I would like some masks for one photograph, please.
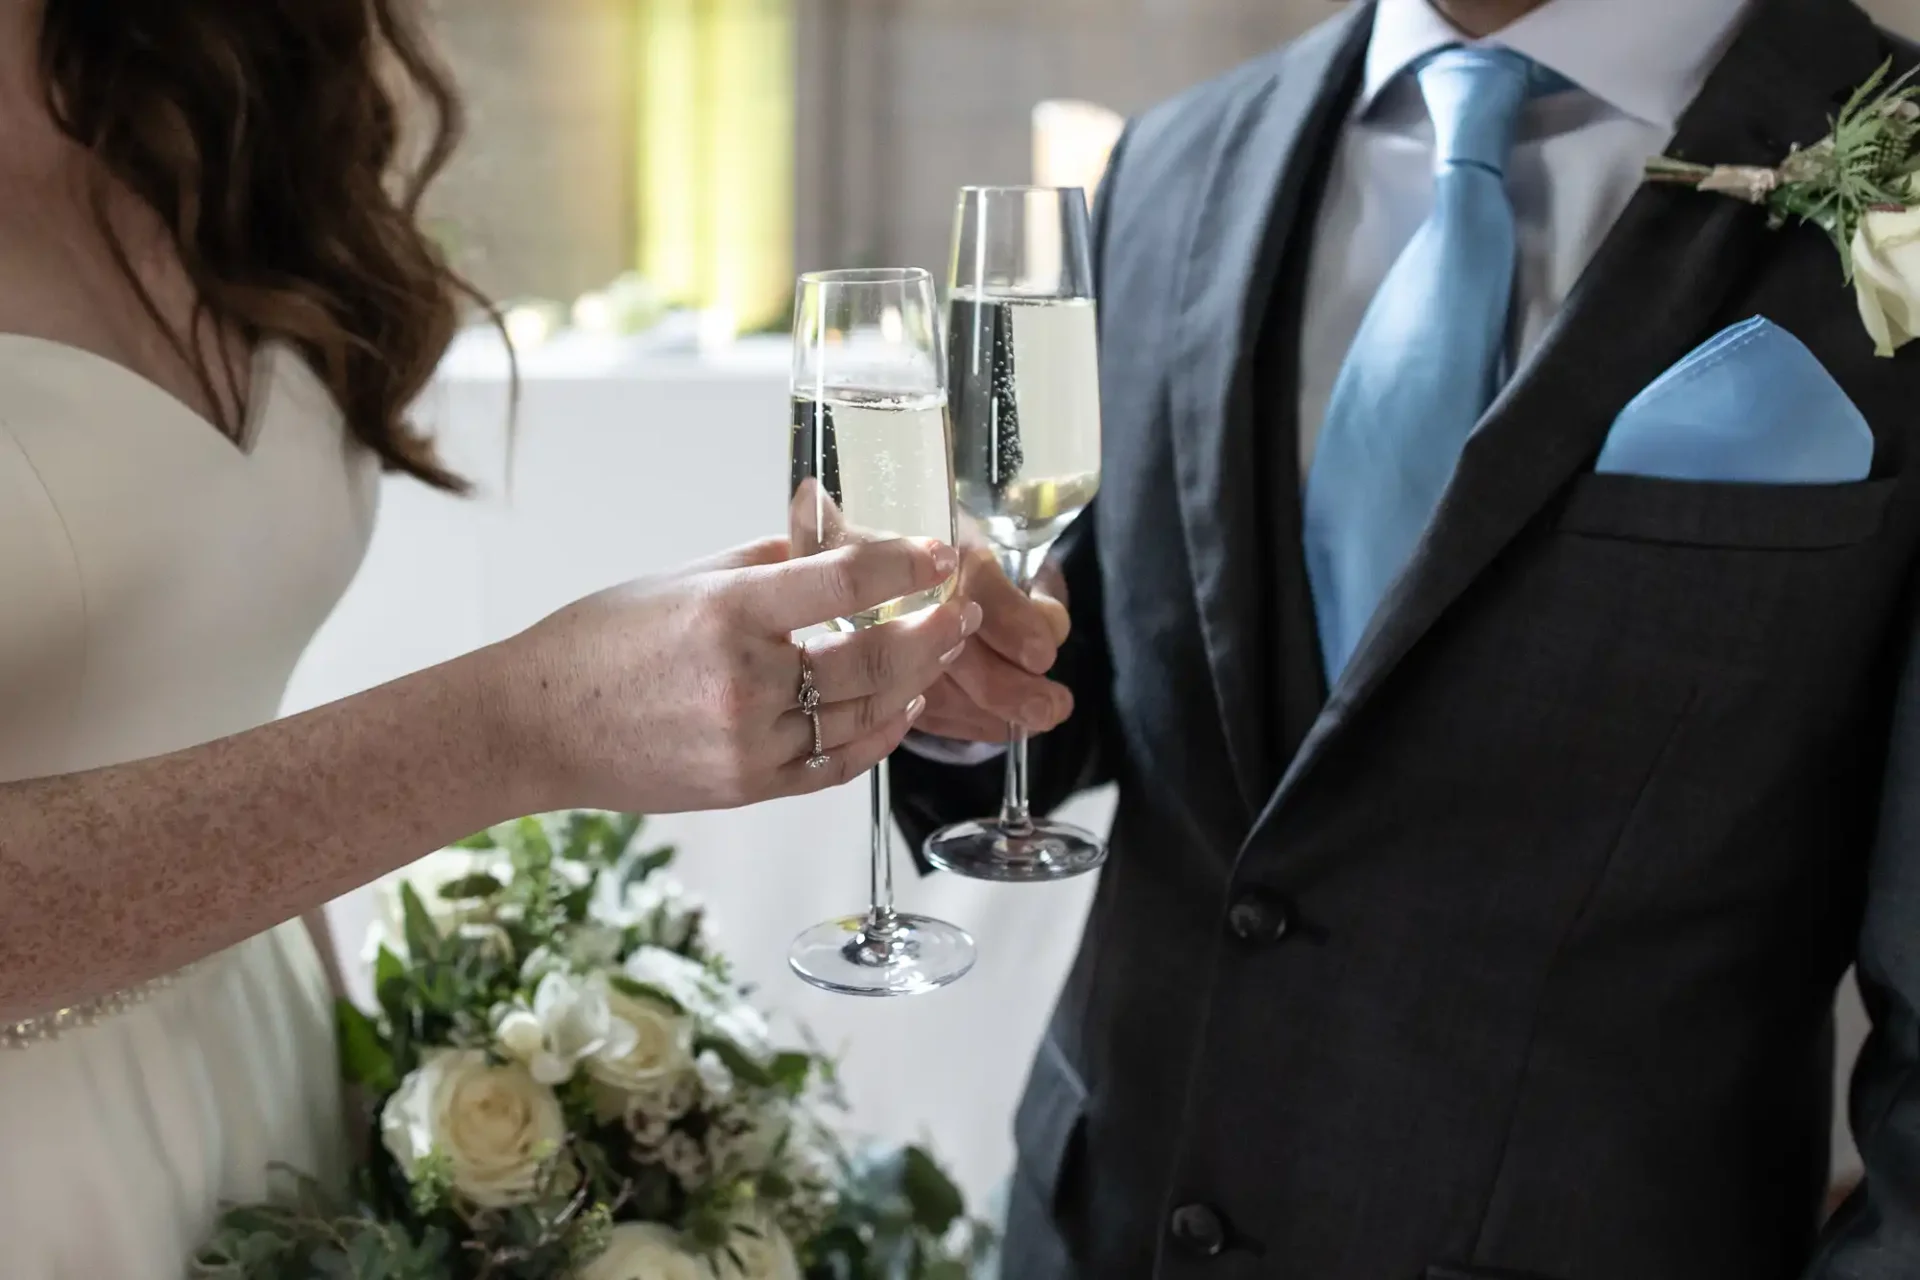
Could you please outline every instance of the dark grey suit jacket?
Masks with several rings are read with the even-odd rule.
[[[1035,754],[1036,790],[1048,805],[1091,783],[1119,782],[1111,861],[1018,1116],[1008,1280],[1433,1280],[1507,1276],[1562,1280],[1885,1280],[1920,1276],[1920,684],[1914,592],[1920,529],[1920,350],[1874,359],[1829,242],[1803,226],[1773,232],[1753,207],[1669,188],[1642,190],[1601,247],[1548,338],[1471,439],[1434,522],[1336,689],[1322,690],[1300,564],[1293,412],[1301,269],[1326,160],[1356,86],[1372,13],[1359,5],[1288,48],[1138,118],[1118,150],[1097,215],[1106,439],[1102,496],[1064,551],[1076,630],[1059,668],[1080,708]],[[1759,314],[1801,337],[1861,407],[1877,436],[1873,478],[1837,487],[1686,483],[1591,472],[1610,421],[1635,393],[1718,328]],[[1767,163],[1824,134],[1835,105],[1885,59],[1916,60],[1844,0],[1763,0],[1683,120],[1673,150],[1701,161]],[[1834,985],[1856,952],[1876,1024],[1852,1102],[1870,1180],[1822,1237]],[[911,834],[994,807],[1000,772],[897,761],[898,812]]]

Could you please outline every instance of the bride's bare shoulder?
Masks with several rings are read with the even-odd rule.
[[[199,409],[201,388],[117,259],[108,236],[83,198],[13,190],[0,178],[0,335],[24,336],[90,352],[135,371]],[[122,208],[115,213],[115,228],[127,249],[126,259],[167,323],[183,325],[192,312],[192,290],[156,219],[140,211]]]

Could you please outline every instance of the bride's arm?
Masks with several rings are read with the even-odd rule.
[[[479,828],[525,813],[573,805],[658,812],[737,805],[837,784],[865,771],[895,747],[977,611],[956,602],[899,623],[827,640],[812,650],[830,769],[806,769],[812,727],[793,705],[800,669],[789,631],[937,585],[953,567],[952,550],[905,542],[873,543],[785,563],[785,542],[766,542],[679,576],[630,585],[582,601],[515,639],[328,706],[186,751],[100,770],[0,785],[0,1026],[168,973],[299,914]]]
[[[293,917],[471,831],[540,806],[539,793],[515,780],[509,729],[485,670],[492,658],[477,655],[309,712],[197,748],[111,768],[0,786],[0,1025],[125,987],[189,963]]]

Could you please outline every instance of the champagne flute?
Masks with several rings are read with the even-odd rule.
[[[1100,408],[1088,209],[1079,188],[968,187],[960,193],[952,258],[947,337],[958,500],[996,551],[1008,579],[1027,592],[1054,542],[1096,495],[1100,475]],[[966,822],[935,833],[924,846],[928,861],[966,877],[1005,882],[1047,882],[1089,872],[1105,861],[1105,844],[1081,827],[1033,817],[1028,800],[1028,746],[1025,732],[1010,726],[1004,804],[997,818]]]
[[[855,540],[914,537],[954,543],[956,519],[945,384],[937,342],[938,322],[931,275],[917,268],[819,272],[801,276],[796,297],[790,450],[789,534],[794,555],[815,554]],[[952,924],[894,910],[887,763],[871,771],[870,904],[866,914],[833,920],[804,931],[790,948],[789,964],[799,977],[819,987],[847,995],[896,996],[923,993],[955,981],[971,969],[976,953],[972,937]],[[936,606],[952,596],[950,581],[828,625],[841,630],[868,628]]]

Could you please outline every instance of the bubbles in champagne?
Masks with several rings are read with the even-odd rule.
[[[948,336],[957,490],[961,507],[981,522],[989,538],[1005,548],[1027,550],[1048,546],[1095,496],[1099,482],[1100,421],[1095,310],[1092,300],[986,297],[962,290],[952,298]]]

